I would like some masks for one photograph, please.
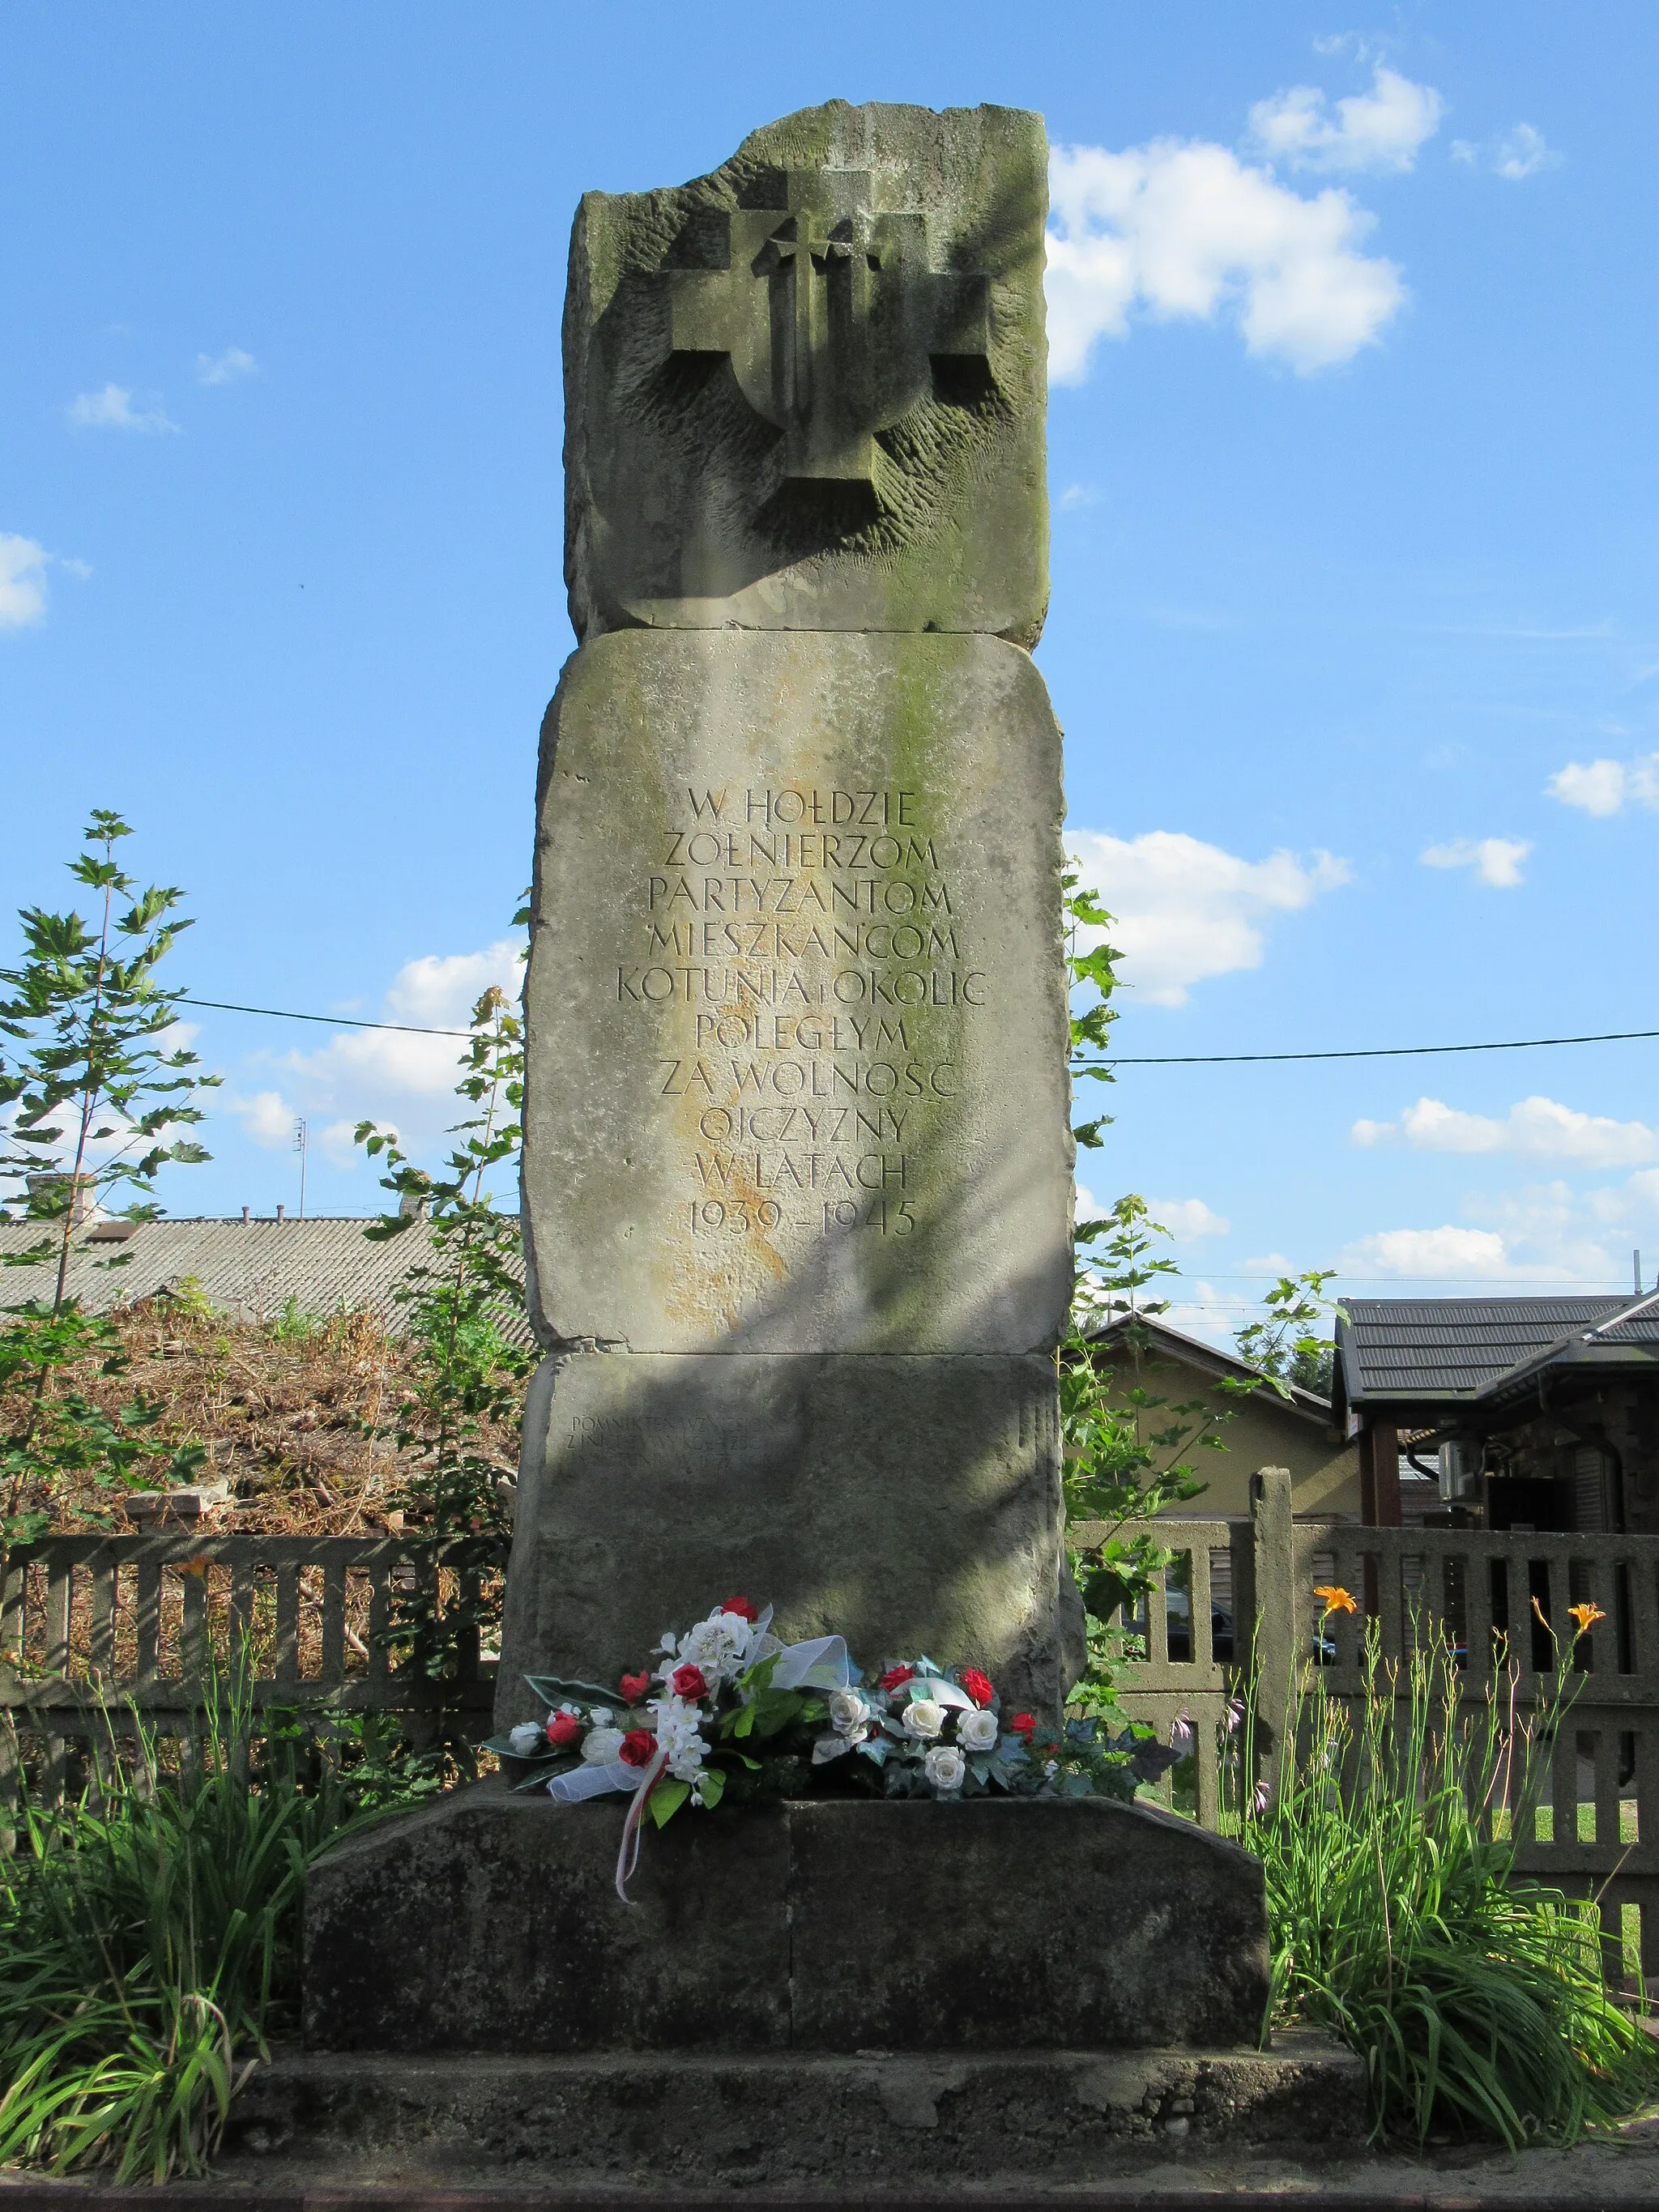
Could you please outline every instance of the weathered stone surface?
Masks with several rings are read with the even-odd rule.
[[[736,1589],[777,1604],[779,1631],[790,1639],[840,1632],[867,1662],[925,1651],[939,1662],[988,1668],[1013,1706],[1056,1712],[1065,1687],[1057,1609],[1062,1557],[1059,1442],[1052,1362],[1043,1358],[818,1355],[650,1355],[589,1351],[545,1363],[527,1406],[496,1709],[499,1726],[540,1713],[521,1677],[544,1671],[607,1681],[641,1664],[667,1626],[684,1626]]]
[[[787,2045],[789,2030],[788,1837],[781,1818],[682,1823],[651,1839],[650,1864],[623,1906],[613,1887],[623,1804],[559,1808],[543,1794],[514,1796],[495,1781],[384,1822],[329,1853],[308,1872],[305,1919],[304,2034],[311,2046],[334,2049],[529,2051],[769,2048]]]
[[[1030,658],[996,639],[631,631],[582,648],[568,666],[544,732],[529,1018],[524,1185],[534,1317],[550,1346],[599,1341],[636,1351],[1043,1352],[1054,1344],[1070,1297],[1071,1162],[1060,896],[1062,801],[1059,732]]]
[[[1077,2052],[822,2055],[389,2057],[277,2051],[238,2097],[216,2172],[229,2183],[257,2182],[264,2199],[285,2184],[380,2184],[454,2188],[532,2185],[537,2200],[664,2203],[682,2190],[786,2189],[791,2203],[878,2203],[907,2182],[930,2203],[954,2187],[985,2204],[1029,2201],[1047,2185],[1074,2203],[1130,2206],[1181,2189],[1171,2160],[1260,2148],[1280,2153],[1274,2170],[1237,2177],[1244,2191],[1282,2189],[1285,2153],[1303,2160],[1358,2153],[1364,2134],[1364,2074],[1361,2061],[1313,2034],[1276,2035],[1271,2051]],[[1180,2201],[1221,2188],[1221,2203],[1242,2202],[1205,2166]],[[1365,2202],[1395,2201],[1404,2184],[1385,2172]],[[1157,2194],[1135,2195],[1134,2181],[1157,2166]]]
[[[1254,2045],[1265,2015],[1268,1977],[1262,1873],[1258,1861],[1183,1821],[1099,1800],[933,1802],[822,1800],[679,1820],[647,1840],[625,1907],[609,1887],[624,1809],[605,1800],[572,1808],[495,1783],[381,1826],[325,1856],[310,1873],[306,1927],[306,2040],[313,2049],[549,2052],[658,2049],[988,2051]]]
[[[975,630],[1035,643],[1047,604],[1042,283],[1047,150],[1040,117],[1003,107],[945,111],[834,101],[756,131],[719,171],[678,189],[584,198],[574,231],[565,318],[567,569],[572,619],[580,637],[631,624],[832,630]]]

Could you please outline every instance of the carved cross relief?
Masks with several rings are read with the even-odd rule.
[[[783,209],[727,211],[725,268],[666,270],[671,352],[680,356],[727,356],[745,398],[757,413],[783,433],[785,481],[874,482],[875,432],[894,423],[931,389],[934,362],[972,361],[988,376],[989,278],[981,274],[937,273],[929,267],[926,221],[921,213],[873,213],[875,177],[867,172],[788,171]]]

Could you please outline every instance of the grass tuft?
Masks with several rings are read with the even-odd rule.
[[[1322,2027],[1366,2061],[1373,2134],[1404,2133],[1421,2146],[1433,2128],[1490,2131],[1514,2149],[1538,2141],[1564,2144],[1626,2116],[1659,2092],[1659,2059],[1644,2028],[1607,1989],[1597,1909],[1516,1874],[1516,1838],[1528,1835],[1550,1744],[1569,1707],[1570,1650],[1539,1710],[1519,1711],[1513,1686],[1461,1704],[1456,1656],[1443,1642],[1419,1646],[1402,1666],[1382,1662],[1373,1634],[1366,1644],[1364,1696],[1352,1713],[1316,1680],[1303,1691],[1276,1802],[1236,1815],[1233,1832],[1264,1862],[1277,2016]],[[1253,1772],[1252,1747],[1244,1743],[1236,1773]]]
[[[203,2173],[222,2133],[234,2091],[266,2050],[266,2036],[291,2024],[296,2000],[304,1872],[320,1850],[365,1819],[335,1770],[276,1743],[252,1783],[236,1771],[237,1714],[223,1727],[210,1716],[205,1740],[176,1774],[159,1775],[149,1742],[138,1760],[104,1760],[103,1801],[52,1812],[22,1807],[15,1855],[0,1865],[0,2161],[52,2170],[112,2166],[119,2183]]]

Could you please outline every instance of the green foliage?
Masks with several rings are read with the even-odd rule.
[[[1172,1556],[1155,1534],[1155,1516],[1199,1495],[1205,1486],[1194,1462],[1197,1453],[1226,1449],[1220,1432],[1232,1416],[1224,1385],[1206,1399],[1176,1401],[1146,1386],[1157,1364],[1142,1317],[1165,1310],[1167,1301],[1146,1300],[1141,1293],[1174,1267],[1157,1252],[1155,1239],[1168,1233],[1152,1220],[1145,1200],[1133,1194],[1121,1198],[1098,1224],[1096,1252],[1080,1285],[1058,1358],[1067,1527],[1105,1524],[1085,1549],[1073,1538],[1071,1562],[1088,1617],[1089,1669],[1073,1699],[1086,1710],[1103,1714],[1113,1710],[1121,1663],[1133,1653],[1119,1617],[1162,1582]],[[1109,1356],[1103,1355],[1095,1332],[1113,1317],[1120,1320]]]
[[[404,1203],[365,1231],[378,1242],[407,1234],[423,1214],[432,1224],[434,1254],[397,1292],[416,1356],[408,1396],[391,1434],[417,1469],[404,1480],[397,1501],[424,1536],[474,1539],[483,1583],[477,1596],[424,1587],[396,1594],[390,1633],[392,1645],[419,1675],[435,1683],[453,1679],[461,1634],[491,1634],[500,1621],[500,1581],[510,1542],[510,1516],[497,1492],[503,1471],[485,1440],[487,1424],[518,1419],[534,1353],[507,1331],[524,1313],[518,1215],[498,1212],[484,1181],[491,1170],[514,1164],[520,1146],[523,1085],[523,1023],[499,988],[491,988],[477,1002],[457,1093],[475,1110],[453,1127],[458,1141],[436,1176],[413,1166],[392,1137],[365,1121],[356,1138],[389,1170],[381,1183]]]
[[[1328,2030],[1366,2061],[1373,2131],[1408,2133],[1420,2146],[1434,2125],[1492,2131],[1514,2148],[1533,2141],[1564,2142],[1623,2116],[1659,2092],[1659,2057],[1638,2023],[1606,1990],[1595,1907],[1516,1876],[1517,1839],[1529,1836],[1551,1747],[1571,1707],[1571,1647],[1562,1650],[1553,1684],[1532,1716],[1516,1711],[1514,1686],[1460,1711],[1456,1653],[1443,1641],[1417,1648],[1403,1669],[1381,1660],[1374,1632],[1365,1647],[1365,1696],[1357,1720],[1317,1682],[1304,1689],[1293,1722],[1298,1750],[1273,1802],[1253,1796],[1254,1725],[1241,1729],[1232,1769],[1233,1832],[1264,1862],[1278,2012]]]
[[[159,1776],[149,1742],[136,1769],[118,1758],[112,1735],[103,1759],[102,1801],[52,1814],[25,1805],[16,1854],[0,1862],[0,2162],[52,2168],[113,2166],[115,2181],[162,2181],[172,2172],[202,2173],[222,2131],[234,2091],[272,2033],[296,2026],[304,1870],[323,1848],[368,1816],[337,1765],[312,1749],[308,1776],[292,1741],[267,1739],[252,1782],[238,1778],[232,1745],[246,1741],[246,1716],[231,1712],[222,1729],[210,1710],[205,1741],[174,1777]]]
[[[278,1342],[300,1345],[311,1342],[319,1334],[322,1326],[317,1316],[303,1309],[297,1296],[291,1293],[285,1302],[282,1311],[270,1325],[270,1334]]]
[[[0,1359],[0,1551],[45,1531],[69,1477],[87,1475],[112,1490],[131,1482],[141,1462],[166,1451],[149,1434],[156,1410],[137,1398],[111,1420],[64,1382],[64,1371],[96,1357],[108,1376],[121,1371],[116,1334],[107,1322],[82,1314],[65,1290],[76,1227],[90,1206],[125,1194],[127,1218],[153,1218],[156,1176],[166,1164],[199,1164],[210,1156],[182,1131],[204,1119],[194,1094],[222,1079],[200,1073],[194,1053],[165,1047],[184,993],[160,987],[155,970],[189,921],[177,914],[177,887],[139,887],[113,860],[116,842],[132,833],[115,813],[95,810],[71,873],[99,901],[97,919],[32,908],[20,910],[26,957],[21,966],[0,971],[0,1034],[21,1047],[0,1056],[0,1106],[14,1109],[0,1153],[0,1220],[39,1223],[41,1237],[6,1265],[57,1263],[53,1297],[3,1308]],[[119,1251],[104,1267],[128,1264]]]
[[[1070,996],[1070,1063],[1073,1081],[1081,1077],[1107,1084],[1114,1079],[1109,1067],[1085,1059],[1085,1054],[1108,1051],[1110,1025],[1119,1018],[1110,1001],[1118,984],[1115,965],[1122,956],[1107,943],[1086,951],[1079,950],[1081,931],[1109,928],[1113,918],[1103,907],[1097,893],[1083,886],[1076,862],[1071,862],[1062,876],[1063,906],[1066,920],[1067,969]],[[1103,1115],[1075,1125],[1073,1133],[1079,1145],[1092,1149],[1103,1145],[1102,1131],[1113,1117]],[[1091,989],[1097,994],[1079,1008],[1074,994]],[[1079,1227],[1079,1242],[1087,1241],[1088,1224]]]
[[[1323,1296],[1324,1285],[1334,1278],[1334,1270],[1310,1270],[1294,1277],[1281,1277],[1266,1297],[1264,1316],[1234,1332],[1240,1357],[1260,1370],[1283,1395],[1289,1395],[1284,1386],[1290,1383],[1328,1398],[1331,1395],[1334,1347],[1332,1340],[1317,1334],[1318,1324],[1328,1314],[1340,1314],[1340,1310]]]

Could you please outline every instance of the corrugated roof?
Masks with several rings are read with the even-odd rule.
[[[1566,1339],[1612,1320],[1635,1303],[1632,1294],[1607,1297],[1518,1297],[1476,1299],[1346,1299],[1337,1329],[1338,1355],[1348,1402],[1382,1398],[1467,1396],[1514,1367]],[[1598,1338],[1602,1344],[1659,1344],[1659,1310],[1652,1309]]]
[[[419,1220],[394,1239],[373,1243],[363,1234],[372,1218],[326,1218],[297,1220],[200,1218],[147,1222],[122,1243],[88,1243],[85,1231],[76,1232],[67,1287],[88,1311],[102,1311],[193,1279],[213,1306],[240,1322],[268,1322],[280,1316],[292,1297],[309,1315],[369,1309],[397,1330],[402,1313],[392,1295],[416,1267],[430,1262],[433,1243],[430,1224]],[[55,1265],[0,1268],[0,1305],[53,1295]],[[0,1257],[27,1249],[44,1234],[40,1224],[0,1224]],[[126,1263],[112,1268],[104,1263],[118,1257]]]

